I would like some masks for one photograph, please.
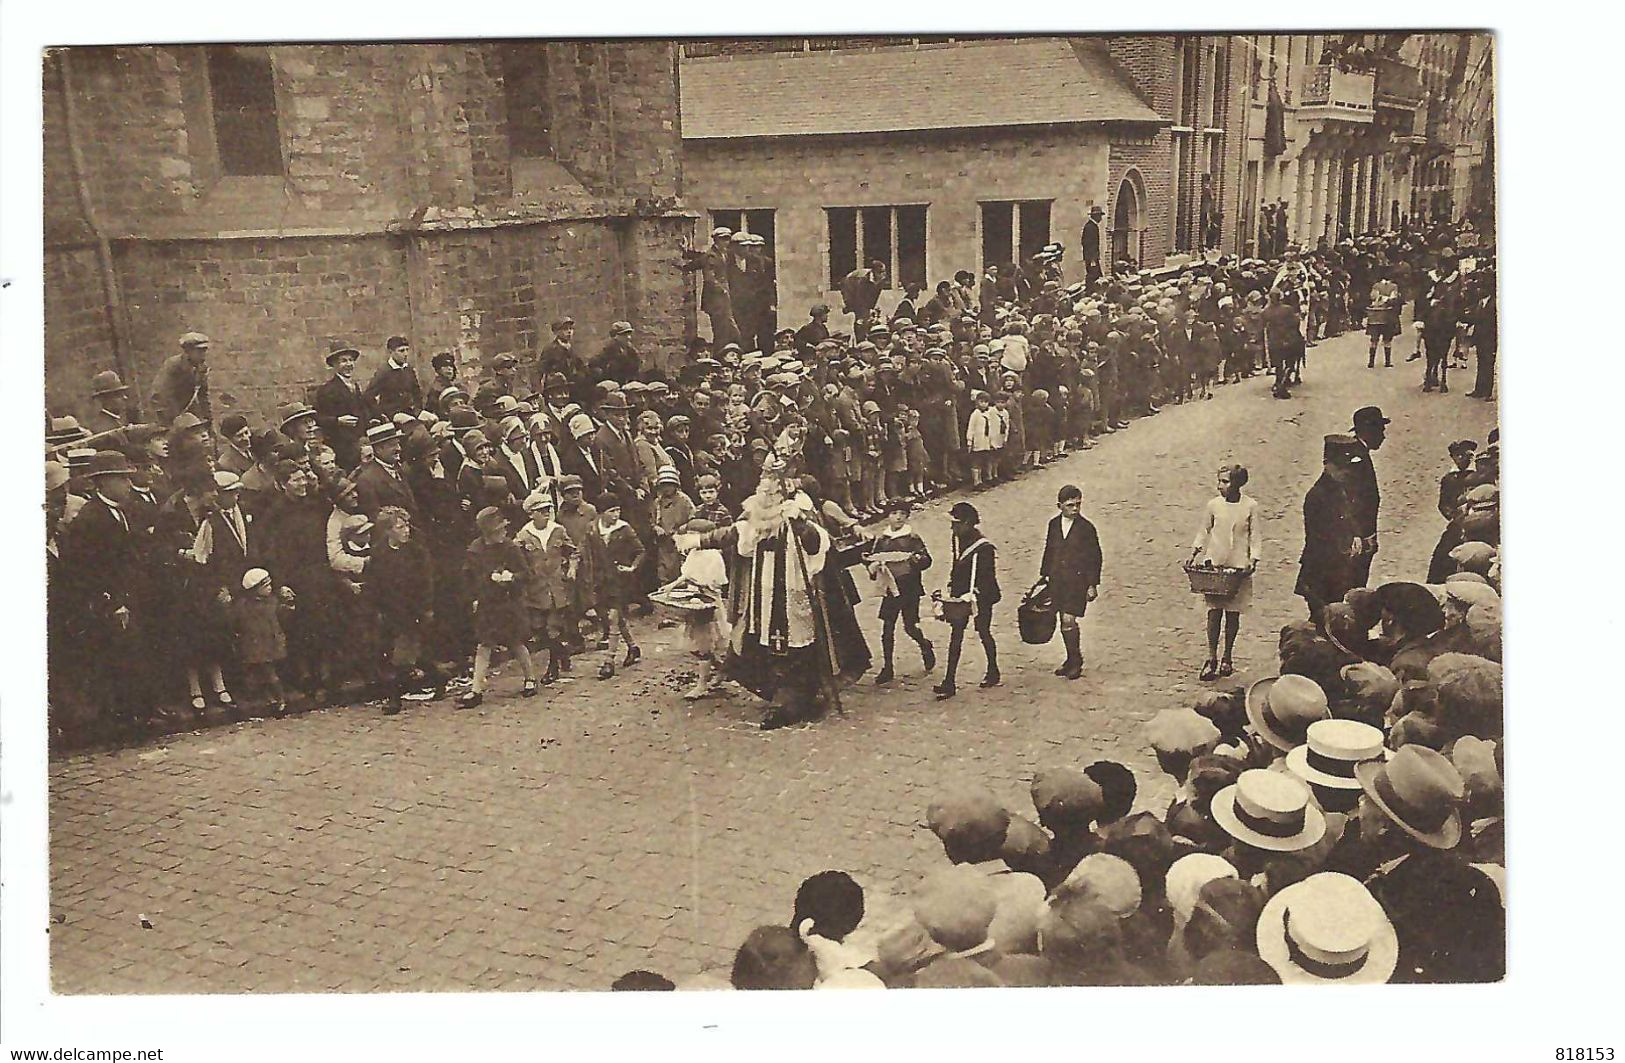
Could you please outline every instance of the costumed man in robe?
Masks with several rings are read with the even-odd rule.
[[[770,729],[817,718],[830,709],[841,711],[837,679],[846,668],[839,639],[832,637],[831,609],[851,610],[851,603],[826,595],[823,574],[831,553],[831,538],[817,520],[814,506],[780,456],[769,453],[756,492],[744,501],[741,517],[733,526],[705,534],[679,534],[674,540],[679,550],[720,549],[730,565],[728,615],[733,634],[725,674],[770,704],[760,726]]]

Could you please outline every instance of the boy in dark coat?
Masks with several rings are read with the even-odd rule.
[[[1079,619],[1085,615],[1089,603],[1097,597],[1103,562],[1098,534],[1093,524],[1081,515],[1081,489],[1068,483],[1059,490],[1057,498],[1059,513],[1049,521],[1039,575],[1039,583],[1047,583],[1051,599],[1057,609],[1059,625],[1067,655],[1055,674],[1070,680],[1080,678],[1083,664]]]
[[[931,556],[922,538],[906,523],[912,508],[910,501],[899,498],[889,503],[889,523],[875,537],[869,551],[869,569],[883,590],[879,613],[883,625],[882,642],[885,664],[874,680],[878,686],[894,681],[893,660],[896,622],[901,615],[905,631],[919,647],[926,673],[933,671],[936,663],[934,648],[919,626],[919,606],[924,593],[921,575],[931,564]]]
[[[997,659],[997,648],[991,629],[993,609],[1002,596],[997,580],[995,547],[979,530],[979,513],[972,504],[961,501],[950,509],[953,531],[952,540],[955,552],[945,600],[970,601],[971,617],[951,622],[949,654],[944,679],[933,689],[939,701],[956,694],[955,679],[966,627],[973,620],[986,657],[987,670],[980,684],[984,688],[998,686],[1001,680]]]

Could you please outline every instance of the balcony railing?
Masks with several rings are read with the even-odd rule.
[[[1378,108],[1413,109],[1423,101],[1425,94],[1419,71],[1416,67],[1393,59],[1381,58],[1376,60],[1375,77],[1375,103]]]
[[[1374,114],[1375,77],[1368,73],[1353,73],[1339,69],[1328,63],[1310,69],[1300,102],[1300,115],[1309,112],[1306,117],[1337,118],[1359,122],[1371,122]]]

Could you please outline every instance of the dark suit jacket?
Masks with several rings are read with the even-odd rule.
[[[328,444],[333,448],[340,467],[347,470],[355,468],[360,460],[360,443],[365,433],[373,405],[364,395],[352,390],[335,375],[318,388],[313,395],[313,405],[318,423]],[[358,424],[351,426],[339,424],[338,417],[355,416]]]
[[[583,482],[583,498],[593,499],[605,489],[605,462],[594,441],[589,438],[584,444],[575,442],[562,444],[559,449],[566,473],[580,476]]]
[[[411,487],[405,480],[405,471],[397,467],[397,475],[392,475],[374,460],[368,460],[359,467],[355,479],[360,509],[371,519],[375,519],[384,506],[395,506],[406,510],[408,514],[416,516],[418,511],[417,501]]]
[[[140,533],[139,517],[126,512],[129,530],[97,496],[92,496],[74,518],[60,532],[59,550],[61,563],[57,571],[67,593],[66,600],[79,615],[73,619],[77,625],[89,619],[107,621],[120,606],[137,607],[136,593],[146,557]]]
[[[1058,514],[1049,521],[1040,568],[1040,577],[1048,579],[1051,597],[1059,611],[1076,616],[1085,614],[1088,603],[1087,590],[1100,584],[1103,562],[1102,552],[1096,527],[1081,515],[1075,519],[1069,533],[1063,538],[1061,534],[1061,516]]]
[[[593,440],[599,462],[603,490],[615,490],[630,496],[631,489],[637,482],[637,466],[631,433],[624,436],[605,422],[599,428]]]

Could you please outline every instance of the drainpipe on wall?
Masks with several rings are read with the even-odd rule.
[[[136,377],[131,360],[126,315],[114,266],[110,242],[97,216],[88,180],[86,167],[78,135],[72,77],[69,70],[71,49],[58,52],[58,87],[63,99],[66,134],[77,197],[83,218],[93,234],[115,364],[124,382],[131,388],[139,408],[145,409],[145,390]]]

